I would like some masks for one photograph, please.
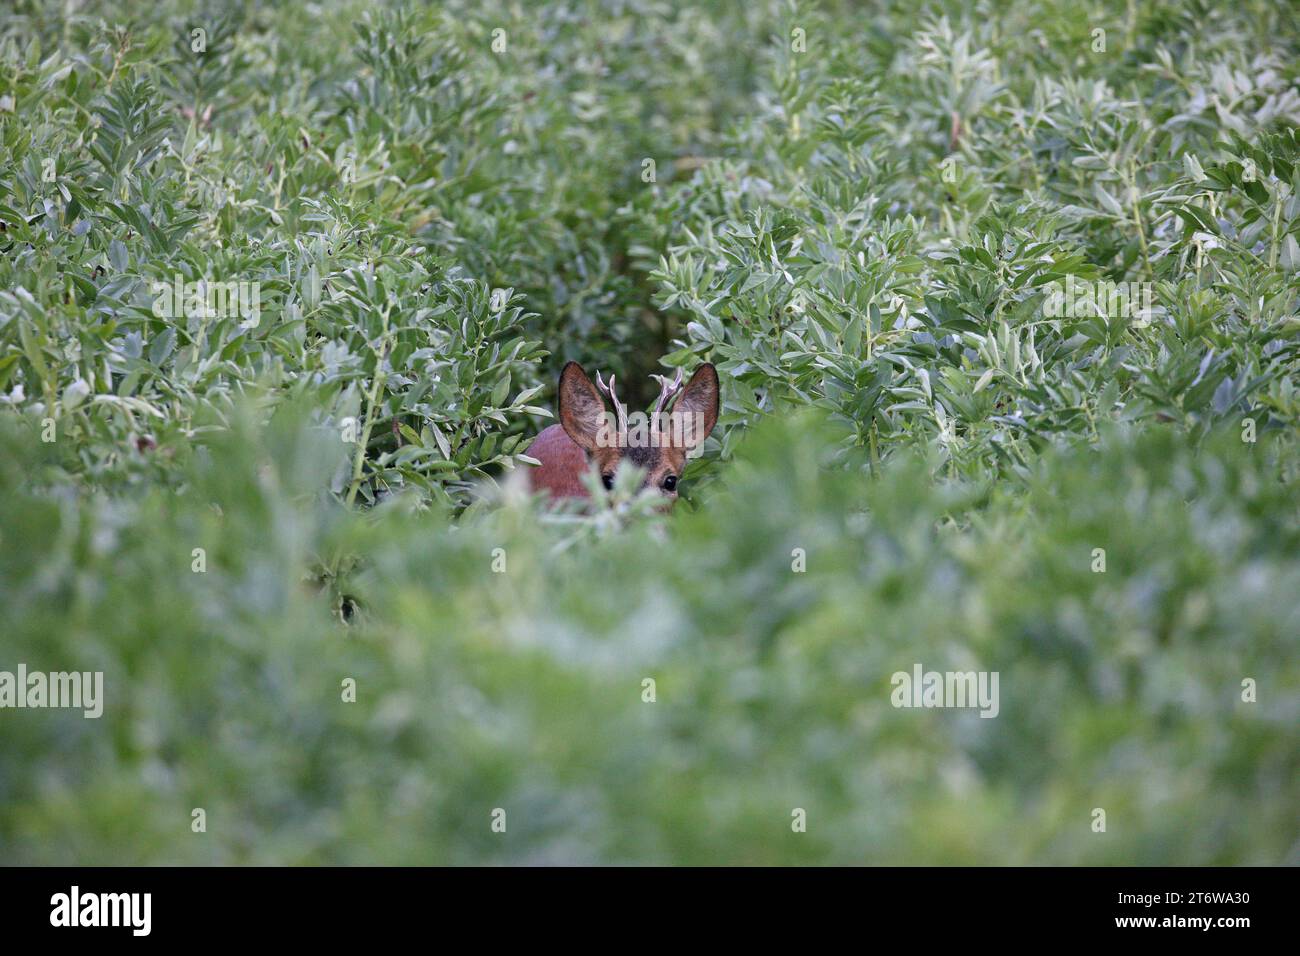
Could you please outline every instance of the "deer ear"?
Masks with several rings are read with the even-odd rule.
[[[576,444],[589,452],[596,447],[598,432],[605,420],[605,404],[600,394],[578,362],[570,361],[564,366],[558,386],[558,410],[560,423],[567,434]]]
[[[714,364],[706,363],[698,368],[682,391],[673,409],[673,414],[681,416],[685,448],[691,450],[702,445],[716,424],[719,412],[719,380]]]

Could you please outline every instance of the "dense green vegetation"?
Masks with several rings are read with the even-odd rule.
[[[656,0],[550,3],[18,3],[0,25],[0,669],[104,671],[105,712],[0,709],[0,862],[1300,863],[1300,512],[1297,508],[1300,335],[1300,32],[1292,9],[1270,1],[674,5]],[[671,517],[620,486],[589,514],[528,501],[519,455],[549,418],[556,372],[567,358],[616,373],[644,407],[654,371],[712,360],[723,378],[723,414]],[[1000,673],[1000,712],[892,707],[891,675],[914,667]],[[185,306],[185,285],[256,287],[256,307],[206,313]],[[1148,311],[1096,308],[1054,294],[1108,282],[1143,292]]]

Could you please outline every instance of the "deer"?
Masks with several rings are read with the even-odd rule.
[[[606,489],[613,489],[616,471],[626,463],[643,469],[642,488],[655,489],[664,498],[663,507],[669,510],[678,497],[678,484],[688,456],[701,446],[716,423],[719,411],[719,380],[714,364],[702,363],[683,387],[681,368],[671,381],[667,376],[651,375],[660,383],[660,393],[648,422],[630,427],[627,407],[617,399],[614,374],[604,381],[598,370],[594,384],[580,364],[572,360],[563,367],[557,390],[557,423],[542,430],[529,446],[525,454],[541,463],[528,471],[533,492],[547,491],[551,499],[590,498],[583,476],[595,470]],[[615,409],[612,415],[606,411],[605,395]]]

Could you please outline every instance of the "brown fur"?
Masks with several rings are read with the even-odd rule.
[[[716,423],[719,405],[719,385],[715,367],[707,362],[699,368],[677,398],[673,411],[701,416],[704,426],[703,434],[692,436],[692,445],[662,444],[657,447],[632,447],[600,443],[598,435],[605,420],[606,406],[602,396],[580,365],[572,361],[564,367],[558,389],[558,415],[560,422],[543,430],[525,452],[542,464],[529,470],[533,491],[546,491],[554,498],[589,496],[581,475],[591,468],[603,476],[612,476],[626,462],[644,469],[643,487],[657,488],[670,507],[677,497],[677,488],[665,488],[668,477],[680,478],[690,448],[703,442]]]
[[[553,497],[587,497],[588,493],[581,480],[581,474],[587,469],[589,464],[586,452],[567,435],[562,425],[553,424],[542,431],[528,447],[526,454],[542,462],[542,466],[528,469],[533,492],[545,490]]]

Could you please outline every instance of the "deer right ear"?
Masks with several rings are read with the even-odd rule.
[[[702,363],[682,391],[674,407],[673,415],[678,416],[684,428],[685,445],[690,451],[701,446],[715,425],[719,414],[719,381],[715,366],[710,363]]]
[[[576,361],[570,361],[564,366],[558,386],[558,412],[560,423],[568,436],[578,445],[589,452],[597,446],[597,435],[605,421],[605,405],[599,391]]]

